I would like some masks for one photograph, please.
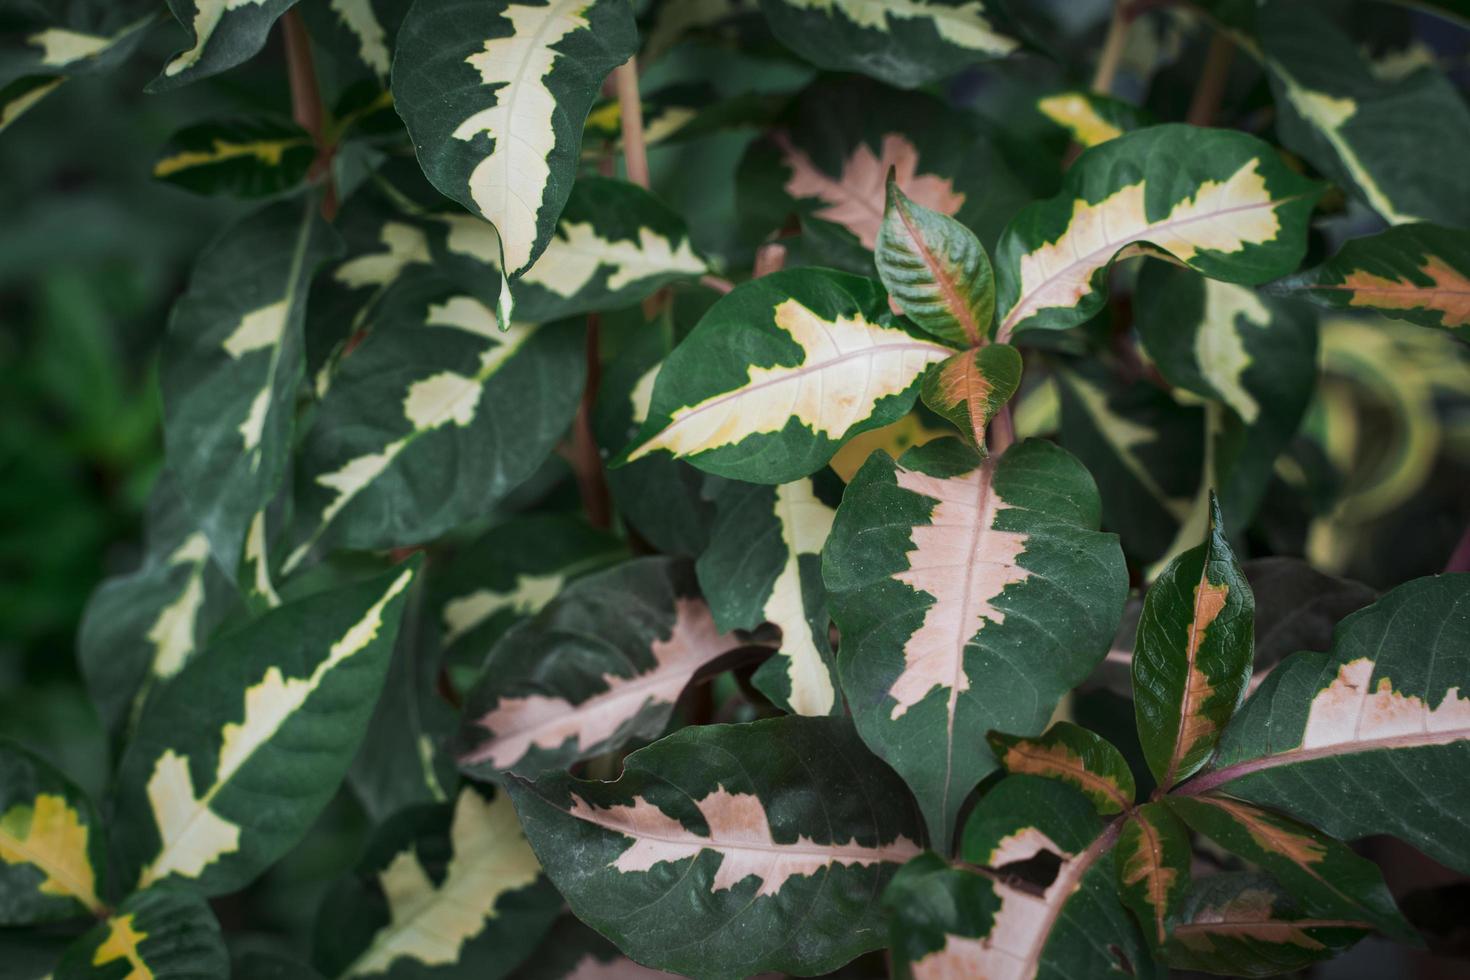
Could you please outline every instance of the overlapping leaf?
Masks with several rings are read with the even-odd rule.
[[[472,788],[464,788],[452,805],[408,809],[379,828],[356,872],[329,892],[318,920],[315,963],[325,975],[341,978],[418,976],[497,978],[506,976],[529,956],[556,916],[562,903],[545,878],[522,832],[510,799],[502,794],[488,801]]]
[[[616,942],[625,953],[649,966],[724,980],[770,970],[810,975],[828,971],[885,942],[877,897],[898,866],[919,852],[922,841],[917,811],[902,784],[865,750],[846,719],[787,716],[749,724],[685,728],[628,757],[617,782],[588,782],[557,774],[509,785],[526,833],[551,878],[579,918]]]
[[[1302,292],[1316,303],[1334,309],[1367,309],[1424,326],[1444,328],[1470,340],[1470,233],[1433,224],[1401,225],[1372,236],[1351,240],[1323,265],[1283,284],[1285,289]]]
[[[963,799],[997,765],[983,738],[992,729],[1024,735],[1041,732],[1061,695],[1081,681],[1104,654],[1122,611],[1127,577],[1115,536],[1098,533],[1099,507],[1092,479],[1075,459],[1050,443],[1030,439],[984,461],[956,440],[942,440],[907,452],[899,464],[876,452],[848,486],[824,554],[823,574],[842,639],[838,658],[842,684],[863,739],[906,779],[921,804],[936,845],[947,849]]]
[[[553,0],[544,4],[497,0],[440,0],[416,3],[400,28],[393,72],[393,93],[426,175],[440,191],[493,222],[500,236],[506,271],[514,277],[526,270],[549,244],[570,191],[579,159],[583,124],[605,75],[636,52],[636,32],[627,0]]]
[[[317,154],[310,135],[295,125],[265,118],[199,122],[175,133],[154,162],[153,176],[169,183],[201,194],[231,194],[248,198],[271,196],[302,183]]]
[[[1003,56],[1017,49],[1021,43],[998,17],[995,4],[977,0],[954,3],[932,0],[762,0],[761,6],[774,33],[781,41],[815,65],[834,70],[863,72],[899,87],[914,88],[941,79],[981,60]]]
[[[227,576],[236,575],[250,523],[273,497],[285,471],[292,444],[297,391],[304,374],[302,328],[308,284],[317,264],[331,256],[337,245],[335,235],[318,216],[314,200],[274,203],[234,224],[199,257],[187,291],[173,308],[163,354],[162,373],[165,447],[171,470],[189,511]]]
[[[397,31],[411,5],[413,0],[328,0],[324,3],[304,3],[300,12],[311,31],[313,38],[367,71],[384,88],[388,85]]]
[[[952,349],[914,334],[886,316],[883,290],[870,280],[823,270],[799,269],[774,274],[743,284],[715,304],[691,333],[664,362],[654,386],[647,420],[636,442],[620,457],[630,463],[657,451],[688,460],[708,472],[753,482],[785,484],[820,469],[848,437],[895,420],[911,407],[919,378],[928,365],[950,356]]]
[[[1292,172],[1270,146],[1245,134],[1169,124],[1128,133],[1084,152],[1066,175],[1060,195],[1027,206],[1010,222],[997,249],[998,339],[1005,340],[1021,330],[1066,328],[1086,321],[1102,307],[1106,293],[1106,273],[1116,258],[1157,249],[1211,278],[1240,283],[1261,283],[1294,270],[1304,253],[1306,223],[1320,187]]]
[[[1251,672],[1254,600],[1251,589],[1227,541],[1217,505],[1212,500],[1212,515],[1205,541],[1170,563],[1145,595],[1132,662],[1134,705],[1144,755],[1157,782],[1166,789],[1198,771],[1210,758],[1227,722],[1244,696]]]
[[[618,748],[634,738],[654,738],[663,731],[683,690],[727,653],[740,647],[740,641],[719,631],[705,603],[698,597],[689,563],[668,558],[644,558],[583,578],[568,587],[538,615],[506,633],[490,653],[480,683],[468,694],[459,742],[460,764],[486,774],[511,771],[528,776],[567,767],[575,761]]]
[[[714,497],[718,511],[709,546],[697,561],[698,578],[719,628],[751,630],[768,621],[782,629],[780,654],[761,666],[752,682],[781,708],[799,715],[829,715],[841,709],[829,636],[831,622],[821,575],[821,552],[831,528],[841,487],[829,471],[820,471],[818,476],[776,486],[728,482]]]
[[[78,6],[34,5],[28,10],[17,5],[6,10],[5,37],[0,40],[0,132],[7,128],[70,77],[113,70],[134,52],[158,18],[134,4],[119,3]]]
[[[340,363],[304,443],[296,484],[297,515],[293,547],[285,563],[288,571],[320,547],[380,548],[421,543],[486,513],[497,501],[536,470],[571,423],[585,370],[579,322],[535,326],[518,323],[501,332],[491,308],[428,273],[403,283],[378,315],[374,330]]]
[[[983,449],[988,425],[1019,388],[1023,364],[1018,349],[1006,344],[988,344],[952,356],[927,372],[921,383],[920,395],[925,405],[954,424],[972,446]]]
[[[129,896],[99,924],[75,941],[65,952],[53,975],[58,980],[94,980],[98,977],[122,977],[128,980],[193,980],[204,977],[220,977],[230,975],[229,958],[218,922],[205,900],[181,888],[156,887]]]
[[[1190,884],[1191,843],[1187,828],[1164,803],[1155,801],[1139,807],[1128,816],[1121,829],[1115,851],[1120,896],[1137,918],[1151,947],[1157,949],[1166,945],[1173,921],[1179,912]]]
[[[167,0],[170,10],[189,35],[189,45],[172,56],[148,87],[150,92],[161,92],[194,82],[237,66],[250,59],[262,49],[272,26],[298,0]]]
[[[1280,808],[1347,840],[1378,832],[1397,835],[1451,868],[1470,869],[1470,809],[1464,806],[1462,771],[1470,758],[1470,648],[1470,573],[1416,579],[1391,591],[1379,601],[1341,621],[1329,653],[1302,653],[1288,658],[1269,674],[1226,731],[1215,767],[1192,784],[1198,791],[1214,786],[1237,797]]]
[[[1099,145],[1144,125],[1145,112],[1128,103],[1088,91],[1062,91],[1040,97],[1036,104],[1037,111],[1049,121],[1065,129],[1075,143],[1085,148]]]
[[[998,763],[1009,773],[1041,776],[1065,782],[1084,793],[1101,814],[1115,814],[1132,807],[1136,796],[1136,784],[1127,762],[1115,747],[1100,736],[1071,722],[1059,721],[1051,726],[1043,736],[1027,738],[991,732],[988,740]]]
[[[215,642],[182,670],[177,681],[150,702],[119,766],[114,841],[124,882],[142,887],[169,880],[210,895],[233,891],[250,881],[294,845],[331,797],[352,759],[383,681],[413,569],[404,566],[370,582],[312,596],[274,610]]]
[[[105,836],[94,807],[81,790],[43,760],[10,740],[0,740],[0,924],[11,926],[81,916],[104,909],[99,897],[106,868]]]

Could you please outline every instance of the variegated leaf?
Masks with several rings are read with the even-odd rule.
[[[1470,573],[1417,578],[1339,623],[1330,652],[1293,654],[1268,675],[1228,728],[1213,769],[1183,787],[1196,793],[1218,788],[1234,796],[1286,810],[1346,840],[1377,833],[1395,834],[1446,865],[1470,871],[1470,809],[1464,806],[1461,775],[1470,758],[1470,604]]]
[[[137,8],[85,7],[56,8],[55,13],[64,19],[53,19],[52,5],[36,4],[30,12],[18,6],[6,10],[5,30],[15,32],[15,47],[7,45],[0,63],[0,133],[71,77],[112,70],[132,55],[158,18],[152,14],[137,18]]]
[[[263,48],[270,30],[277,19],[295,4],[298,0],[167,0],[170,10],[189,35],[189,45],[172,56],[159,74],[147,87],[148,92],[161,92],[188,84],[233,68],[250,59]]]
[[[998,338],[1003,341],[1024,330],[1067,328],[1086,321],[1102,307],[1106,294],[1106,275],[1116,258],[1157,250],[1209,277],[1240,283],[1260,283],[1294,270],[1304,253],[1307,220],[1321,187],[1293,173],[1270,146],[1246,134],[1167,124],[1128,133],[1084,152],[1067,172],[1060,195],[1026,206],[1009,224],[997,249]]]
[[[758,668],[752,682],[783,710],[799,715],[827,715],[841,711],[829,634],[831,623],[821,576],[821,552],[830,531],[842,485],[825,469],[813,477],[775,486],[728,482],[716,494],[717,513],[709,545],[697,562],[698,578],[719,628],[751,630],[768,621],[781,628],[781,653]]]
[[[1133,806],[1137,792],[1134,777],[1121,753],[1104,738],[1084,728],[1066,721],[1058,721],[1039,737],[1027,738],[993,732],[987,737],[998,764],[1009,773],[1041,776],[1065,782],[1084,793],[1101,814],[1116,814]]]
[[[163,352],[161,376],[166,457],[187,507],[227,576],[237,573],[250,523],[274,496],[285,471],[292,444],[297,392],[304,373],[302,328],[308,284],[317,264],[331,256],[338,245],[334,232],[318,217],[316,201],[291,201],[268,206],[233,225],[198,258],[187,292],[174,305]]]
[[[989,258],[975,234],[954,219],[910,200],[892,178],[886,184],[886,206],[875,247],[875,261],[881,280],[904,313],[922,329],[955,346],[974,347],[988,336],[994,313],[994,280]]]
[[[1165,953],[1171,967],[1241,977],[1265,977],[1302,968],[1335,955],[1365,935],[1372,927],[1362,920],[1305,916],[1281,887],[1268,876],[1244,872],[1229,872],[1198,879],[1184,900]]]
[[[903,785],[867,752],[845,719],[787,716],[753,723],[685,728],[628,757],[617,782],[582,781],[560,773],[508,784],[528,838],[551,878],[579,918],[613,940],[623,951],[644,965],[721,980],[732,980],[767,970],[809,975],[826,972],[885,942],[878,896],[898,865],[919,853],[922,842],[918,815]]]
[[[1270,874],[1312,915],[1365,923],[1401,941],[1417,943],[1417,934],[1401,916],[1375,864],[1354,854],[1349,847],[1307,825],[1238,800],[1212,796],[1186,797],[1172,795],[1165,798],[1167,804],[1190,828]]]
[[[966,840],[999,840],[1001,845],[967,850],[965,859],[974,862],[991,853],[1023,860],[1045,853],[1060,861],[1056,876],[1044,887],[991,872],[947,868],[936,855],[925,855],[899,872],[884,899],[890,913],[895,975],[916,980],[940,980],[963,977],[1004,977],[1019,980],[1071,980],[1078,977],[1131,976],[1155,979],[1161,973],[1119,898],[1111,853],[1118,836],[1118,822],[1104,828],[1086,797],[1057,781],[1022,775],[1007,777],[979,802],[970,824],[987,828],[984,835],[966,830]]]
[[[338,978],[423,976],[495,979],[505,977],[530,955],[560,910],[561,900],[542,874],[509,798],[501,793],[489,800],[467,786],[452,805],[410,808],[394,816],[376,831],[355,874],[328,892],[317,920],[315,963],[324,975]]]
[[[146,543],[142,561],[136,571],[107,580],[92,594],[82,621],[77,642],[79,662],[90,696],[108,733],[117,738],[128,732],[154,688],[172,679],[207,639],[210,632],[237,603],[237,595],[210,556],[209,544],[203,533],[192,528],[175,480],[165,471],[156,484],[149,503]]]
[[[951,3],[944,0],[762,0],[761,6],[776,37],[807,60],[830,70],[862,72],[899,87],[916,88],[950,75],[976,62],[1009,54],[1021,45],[999,15],[996,4],[978,0]]]
[[[948,851],[958,813],[969,791],[998,765],[983,739],[993,729],[1025,735],[1041,732],[1062,695],[1086,676],[1105,653],[1122,612],[1128,579],[1115,536],[1098,532],[1099,507],[1092,479],[1075,459],[1050,443],[1030,439],[984,461],[957,440],[942,440],[908,451],[897,465],[885,454],[875,452],[847,488],[824,553],[823,574],[842,639],[838,659],[842,685],[862,737],[914,788],[936,846]]]
[[[632,183],[598,177],[584,177],[574,185],[556,230],[540,257],[517,279],[513,287],[516,316],[535,322],[631,305],[671,282],[697,277],[706,271],[705,261],[696,254],[682,218],[647,191]]]
[[[533,474],[569,426],[575,412],[585,370],[580,323],[570,321],[542,326],[518,323],[501,332],[492,309],[429,273],[402,284],[378,315],[372,332],[340,364],[306,436],[296,477],[296,525],[284,568],[288,572],[323,547],[381,548],[419,544],[486,513],[505,494]]]
[[[301,13],[314,39],[367,72],[385,89],[388,84],[397,31],[412,4],[412,0],[326,0],[302,4]]]
[[[1069,90],[1042,96],[1036,102],[1036,110],[1050,122],[1065,129],[1071,137],[1072,141],[1084,148],[1097,146],[1144,125],[1144,112],[1129,103],[1087,91]]]
[[[296,125],[267,119],[243,119],[193,124],[173,135],[154,163],[153,174],[158,179],[201,194],[228,194],[248,198],[272,196],[302,183],[317,154],[311,136]]]
[[[983,450],[988,425],[1019,388],[1023,365],[1019,350],[1007,344],[988,344],[952,356],[927,372],[921,382],[920,394],[925,405],[954,424],[968,443]]]
[[[570,585],[537,616],[507,632],[491,651],[480,683],[468,694],[457,748],[461,766],[488,775],[509,771],[532,777],[617,748],[636,738],[650,739],[662,733],[683,690],[741,644],[735,637],[720,632],[695,587],[693,571],[685,560],[646,557],[586,577]]]
[[[1191,843],[1187,828],[1163,802],[1146,803],[1132,812],[1124,823],[1114,852],[1120,897],[1137,918],[1151,948],[1160,949],[1168,941],[1173,920],[1178,913],[1190,884]]]
[[[1208,762],[1225,726],[1244,697],[1252,666],[1254,597],[1226,539],[1217,503],[1211,500],[1212,516],[1205,540],[1170,563],[1145,594],[1132,661],[1135,715],[1144,755],[1158,784],[1166,790],[1196,772]]]
[[[100,923],[76,940],[66,951],[53,974],[55,980],[95,980],[100,977],[119,977],[125,980],[194,980],[206,977],[222,977],[230,975],[229,958],[218,922],[208,904],[200,897],[180,888],[156,887],[130,895]]]
[[[233,891],[246,884],[293,846],[333,795],[362,736],[384,678],[413,567],[402,567],[374,580],[290,603],[219,639],[184,668],[176,681],[151,700],[120,763],[113,840],[124,881],[141,887],[169,880],[210,896]]]
[[[1372,236],[1350,240],[1326,263],[1283,284],[1284,289],[1302,293],[1321,306],[1337,309],[1366,309],[1424,326],[1444,328],[1470,340],[1470,232],[1429,224],[1401,225]]]
[[[406,122],[424,172],[441,192],[490,220],[500,234],[505,268],[512,277],[522,274],[548,246],[569,193],[578,163],[584,121],[605,76],[636,51],[636,31],[627,0],[554,0],[536,4],[512,0],[437,0],[415,3],[400,30],[393,74],[393,92],[398,110]]]
[[[38,756],[7,739],[0,739],[0,925],[13,926],[100,913],[104,907],[100,895],[107,865],[105,837],[95,809],[81,790]]]
[[[914,334],[886,314],[884,293],[873,281],[825,270],[799,269],[772,274],[741,285],[717,302],[664,363],[653,389],[648,417],[638,438],[619,459],[632,462],[658,452],[686,459],[710,473],[761,483],[788,483],[820,469],[848,437],[895,420],[911,407],[924,368],[951,355],[952,349]]]
[[[433,616],[442,634],[445,664],[456,676],[456,687],[468,687],[479,675],[487,654],[510,627],[545,608],[572,580],[627,557],[627,547],[612,534],[592,527],[583,520],[569,515],[545,514],[521,516],[501,523],[457,549],[450,561],[432,568]]]
[[[1450,80],[1434,65],[1426,65],[1402,78],[1387,81],[1376,74],[1355,40],[1342,32],[1322,10],[1308,3],[1264,4],[1254,13],[1261,59],[1270,77],[1277,110],[1277,130],[1283,145],[1307,159],[1346,190],[1353,192],[1392,225],[1429,219],[1460,227],[1470,225],[1470,205],[1463,196],[1463,161],[1470,156],[1470,110]]]

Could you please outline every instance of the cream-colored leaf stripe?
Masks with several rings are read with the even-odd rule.
[[[835,692],[830,671],[814,641],[805,606],[799,564],[800,555],[819,555],[831,530],[836,511],[814,495],[812,480],[804,479],[788,484],[778,485],[775,490],[775,510],[787,556],[763,610],[765,620],[780,627],[782,632],[781,655],[788,659],[786,671],[790,684],[789,704],[796,714],[822,716],[830,713],[835,703]]]
[[[560,592],[566,581],[566,576],[562,574],[534,575],[526,574],[517,576],[513,587],[508,591],[499,591],[483,588],[448,600],[443,607],[442,618],[445,645],[449,645],[478,627],[503,610],[508,610],[521,615],[533,614],[541,610]]]
[[[458,963],[463,945],[478,935],[497,914],[496,905],[502,896],[536,883],[541,870],[507,795],[486,803],[473,789],[462,790],[454,809],[450,832],[453,855],[442,882],[436,887],[412,846],[398,853],[378,877],[389,908],[390,923],[377,931],[364,952],[339,976],[347,978],[387,973],[398,960],[406,959],[428,967]]]
[[[370,0],[330,0],[330,8],[342,25],[358,39],[359,47],[358,56],[380,79],[387,80],[391,66],[391,56],[387,43],[386,31],[378,20]]]
[[[217,165],[234,160],[252,159],[267,167],[280,167],[283,155],[287,150],[297,147],[310,146],[310,141],[303,138],[290,138],[236,142],[221,138],[212,139],[209,150],[187,150],[159,159],[154,166],[154,176],[163,178],[194,168]]]
[[[474,167],[468,178],[469,193],[480,211],[495,224],[504,249],[505,267],[515,273],[529,265],[537,233],[537,219],[550,178],[549,157],[556,143],[553,123],[557,102],[546,81],[560,55],[551,47],[575,31],[591,29],[585,14],[590,0],[554,0],[543,7],[512,3],[503,11],[513,28],[511,35],[485,40],[482,50],[466,58],[486,87],[495,87],[495,104],[471,115],[452,131],[454,138],[469,141],[486,134],[495,141],[491,153]]]
[[[196,65],[202,59],[212,37],[222,21],[229,13],[252,6],[263,7],[269,0],[192,0],[195,10],[191,25],[195,38],[193,46],[173,59],[165,66],[164,76],[173,77]]]
[[[1066,129],[1078,144],[1086,148],[1096,146],[1122,135],[1121,129],[1101,116],[1086,95],[1076,92],[1065,92],[1041,98],[1037,103],[1038,109],[1044,116]]]
[[[177,673],[194,650],[197,622],[205,600],[203,577],[209,554],[208,540],[202,532],[194,532],[165,559],[168,567],[189,566],[190,570],[184,586],[175,599],[160,610],[145,635],[154,652],[150,664],[150,672],[154,678],[167,679]]]
[[[825,320],[793,298],[777,304],[773,321],[805,352],[801,363],[793,366],[749,367],[746,384],[675,411],[666,427],[628,454],[629,462],[661,449],[682,457],[737,443],[752,435],[780,432],[793,417],[817,434],[836,441],[854,426],[870,417],[881,399],[904,392],[930,364],[951,356],[952,349],[915,337],[898,328],[869,323],[862,315]]]
[[[242,720],[224,724],[213,781],[196,793],[188,757],[168,748],[155,762],[146,790],[161,842],[160,851],[142,871],[137,885],[141,888],[174,874],[195,879],[222,857],[239,849],[241,828],[212,811],[209,804],[261,747],[267,743],[321,685],[329,672],[373,643],[379,632],[385,607],[410,584],[414,571],[406,568],[360,619],[342,635],[308,677],[287,679],[275,665],[269,668],[259,682],[244,691]]]
[[[1019,259],[1019,295],[1002,320],[998,339],[1006,341],[1015,326],[1044,309],[1073,307],[1093,290],[1090,277],[1128,246],[1145,241],[1186,262],[1204,250],[1223,253],[1239,252],[1248,245],[1273,242],[1281,228],[1276,209],[1284,202],[1273,199],[1259,170],[1260,161],[1252,158],[1224,181],[1203,181],[1194,194],[1176,203],[1165,217],[1150,220],[1145,209],[1145,183],[1142,179],[1118,190],[1096,203],[1076,198],[1066,229],[1055,241],[1040,246]]]
[[[51,79],[37,80],[34,85],[11,97],[0,108],[0,132],[2,132],[64,82],[64,76]]]
[[[519,283],[536,285],[565,298],[573,297],[592,282],[599,270],[605,267],[610,270],[607,285],[610,290],[620,290],[640,280],[655,276],[678,274],[696,276],[706,271],[706,264],[694,253],[687,237],[676,248],[669,238],[647,228],[639,228],[637,240],[622,239],[614,240],[600,236],[591,222],[562,222],[558,233],[533,265],[519,279]]]
[[[932,24],[937,34],[949,44],[990,55],[1005,55],[1019,46],[1016,40],[998,32],[986,16],[984,4],[976,0],[955,4],[936,3],[923,0],[784,0],[789,6],[840,15],[861,27],[888,32],[893,21],[926,21]]]
[[[121,980],[154,980],[155,974],[142,957],[141,944],[150,934],[134,927],[134,914],[121,915],[108,919],[108,934],[94,952],[91,962],[93,967],[102,967],[120,960],[124,961],[129,968],[129,972],[121,976]]]
[[[12,865],[28,864],[39,870],[44,876],[36,889],[43,895],[73,897],[94,911],[103,907],[96,894],[95,875],[88,852],[90,828],[82,823],[81,814],[61,795],[42,792],[29,803],[18,803],[0,815],[0,861]]]

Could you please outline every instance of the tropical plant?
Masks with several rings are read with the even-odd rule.
[[[0,128],[45,125],[48,93],[176,44],[147,88],[160,98],[195,82],[209,94],[280,35],[291,99],[199,118],[159,144],[152,175],[188,194],[251,201],[196,258],[158,353],[164,465],[151,493],[141,564],[95,590],[79,629],[79,667],[111,748],[109,787],[96,802],[33,745],[0,740],[0,926],[0,956],[29,978],[172,978],[744,976],[767,973],[973,977],[1163,976],[1170,968],[1250,977],[1302,970],[1375,933],[1412,946],[1426,942],[1357,840],[1387,834],[1454,872],[1470,873],[1470,536],[1450,554],[1466,498],[1434,513],[1453,535],[1382,593],[1330,576],[1349,562],[1352,524],[1417,498],[1440,438],[1465,450],[1430,401],[1470,405],[1469,109],[1427,47],[1363,53],[1363,20],[1301,2],[1119,3],[1095,26],[1051,3],[1007,10],[994,0],[167,0],[18,1],[1,12]],[[312,836],[343,806],[355,814],[355,863],[321,896],[309,949],[238,927],[240,897],[269,873],[308,860]],[[1406,434],[1385,476],[1357,480],[1349,383],[1379,392]],[[1470,12],[1450,2],[1375,8],[1373,22],[1441,32]]]

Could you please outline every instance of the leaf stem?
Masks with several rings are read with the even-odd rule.
[[[321,208],[324,219],[333,220],[338,208],[336,189],[331,174],[331,164],[335,149],[328,137],[325,116],[309,36],[298,10],[292,8],[281,18],[292,104],[293,119],[310,134],[316,147],[317,155],[310,169],[310,177],[323,180],[324,191]]]
[[[600,349],[600,316],[594,313],[587,316],[586,343],[586,383],[573,427],[572,440],[572,463],[581,500],[589,523],[601,530],[611,527],[611,507],[602,457],[592,431],[592,419],[600,385],[601,362]]]
[[[1115,81],[1118,68],[1126,46],[1127,32],[1133,18],[1122,0],[1115,0],[1112,14],[1103,46],[1090,87],[1093,92],[1103,95],[1110,95]]]
[[[1461,537],[1444,570],[1448,573],[1461,572],[1470,572],[1470,525],[1468,525]]]
[[[1005,452],[1015,441],[1015,434],[1012,407],[1008,404],[1002,407],[992,420],[989,427],[989,450],[992,455],[998,456]]]
[[[627,175],[630,181],[645,189],[650,186],[647,153],[637,69],[635,56],[614,70],[618,98],[623,150]]]
[[[1226,33],[1217,30],[1211,38],[1203,68],[1186,115],[1186,123],[1198,126],[1209,126],[1213,124],[1223,97],[1235,51],[1235,45]]]

